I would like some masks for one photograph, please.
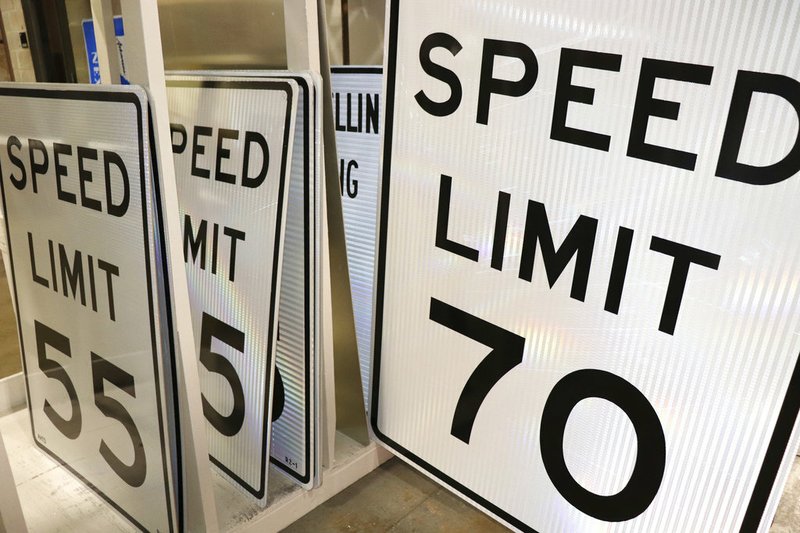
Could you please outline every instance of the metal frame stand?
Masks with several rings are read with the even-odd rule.
[[[337,403],[350,402],[354,392],[362,409],[362,392],[341,385],[353,381],[339,376],[352,372],[352,363],[358,364],[352,320],[333,323],[333,307],[342,305],[332,296],[341,287],[341,259],[322,260],[322,359],[321,402],[323,461],[322,486],[307,492],[279,474],[269,476],[269,506],[261,510],[210,469],[200,395],[199,378],[184,262],[180,245],[167,249],[179,372],[183,445],[186,522],[183,527],[188,531],[277,531],[287,526],[389,459],[391,454],[367,438],[366,417],[337,422]],[[125,526],[125,520],[55,463],[35,449],[24,409],[25,399],[21,374],[0,380],[0,430],[15,461],[9,465],[0,439],[0,480],[14,476],[14,482],[0,483],[0,530],[25,531],[22,509],[26,509],[31,529],[60,527],[66,530],[103,531]],[[154,146],[161,175],[166,237],[170,243],[182,243],[176,185],[170,137],[162,47],[156,0],[122,1],[126,38],[126,67],[130,82],[145,87],[149,94],[155,136]],[[316,72],[323,80],[323,101],[329,102],[330,89],[323,0],[284,0],[288,68]],[[111,0],[91,0],[102,80],[117,82],[120,70],[114,45]],[[322,215],[323,258],[331,258],[331,239],[337,248],[343,246],[341,212],[330,193]],[[326,117],[323,138],[327,173],[336,181],[336,156],[332,117]],[[334,331],[338,338],[352,336],[352,353],[334,353]],[[22,506],[15,505],[17,494],[23,494]],[[331,106],[326,104],[323,112],[331,114]]]

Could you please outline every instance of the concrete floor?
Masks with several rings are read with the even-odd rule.
[[[386,532],[447,532],[458,533],[487,532],[505,532],[507,529],[398,460],[393,458],[379,468],[285,529],[285,533]]]
[[[795,533],[800,531],[800,457],[796,457],[794,463],[775,517],[770,533]]]
[[[421,533],[436,532],[459,533],[483,533],[504,532],[509,530],[406,465],[398,459],[392,459],[376,470],[285,529],[283,533],[349,533],[364,532]],[[800,459],[796,459],[774,521],[769,533],[800,533]]]

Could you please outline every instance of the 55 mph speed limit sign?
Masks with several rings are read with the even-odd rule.
[[[796,216],[800,194],[800,66],[793,35],[800,21],[797,7],[783,2],[606,1],[585,3],[392,0],[389,18],[383,172],[380,202],[370,421],[378,439],[406,460],[509,525],[525,531],[750,531],[768,528],[797,447],[800,334],[800,230]]]
[[[211,462],[235,484],[262,504],[266,503],[272,410],[275,381],[275,352],[280,329],[278,310],[297,91],[294,81],[173,76],[168,83],[172,139],[183,228],[183,249],[190,285],[193,320],[201,367],[200,380]]]
[[[159,307],[158,284],[164,239],[156,227],[155,183],[148,140],[148,106],[145,92],[137,87],[106,89],[51,86],[44,89],[5,84],[0,87],[0,172],[20,340],[34,443],[63,465],[143,531],[177,531],[176,502],[183,497],[173,476],[179,465],[178,449],[170,443],[168,427],[170,393],[175,384],[165,378],[173,359],[160,332],[170,310]]]

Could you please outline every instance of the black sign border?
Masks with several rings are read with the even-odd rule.
[[[165,442],[165,426],[162,412],[164,405],[161,398],[158,353],[153,300],[154,296],[152,282],[151,261],[156,262],[150,251],[147,210],[148,191],[146,186],[145,173],[144,132],[142,104],[137,93],[130,92],[21,88],[0,87],[0,96],[103,102],[112,102],[135,105],[137,120],[137,134],[139,153],[141,196],[144,236],[143,235],[147,283],[150,328],[161,450],[161,456],[170,532],[175,531],[176,527],[170,497],[169,477]],[[6,235],[7,239],[17,317],[18,334],[23,365],[28,406],[32,405],[28,379],[28,372],[22,335],[21,317],[12,249],[4,179],[0,179],[0,188],[5,216]],[[80,480],[142,531],[146,531],[145,527],[135,519],[117,503],[38,440],[30,407],[28,411],[35,444]],[[177,489],[176,501],[182,499],[182,491],[179,484],[174,480]],[[180,446],[176,446],[175,451],[178,464],[182,462]],[[173,388],[178,385],[173,382]]]
[[[342,66],[331,66],[331,72],[337,74],[376,74],[381,75],[383,74],[383,70],[382,66],[359,66],[346,65]]]
[[[402,457],[463,496],[479,505],[520,530],[536,533],[534,529],[521,520],[460,483],[402,446],[381,432],[378,425],[381,350],[388,214],[391,171],[392,137],[396,75],[399,6],[401,0],[391,0],[389,16],[389,30],[386,63],[387,63],[386,94],[385,134],[383,142],[383,164],[378,233],[377,282],[376,286],[374,320],[373,360],[371,369],[370,424],[375,435],[383,444]],[[800,357],[796,363],[746,511],[739,531],[755,531],[761,523],[796,421],[800,410]]]
[[[277,212],[273,258],[273,268],[269,309],[269,321],[267,343],[269,347],[267,366],[274,369],[275,355],[272,351],[275,320],[278,306],[276,300],[277,283],[279,271],[278,265],[282,252],[283,239],[281,237],[281,227],[283,223],[283,207],[286,202],[282,201],[288,193],[286,189],[286,173],[288,148],[290,143],[289,134],[291,119],[291,113],[294,94],[290,83],[285,81],[271,80],[221,80],[203,78],[195,79],[166,80],[166,87],[217,89],[276,90],[286,93],[287,103],[284,124],[284,137],[282,145],[278,208]],[[263,415],[260,478],[258,487],[253,487],[209,452],[209,458],[212,463],[249,493],[260,500],[265,496],[267,488],[267,460],[270,443],[267,434],[271,435],[269,425],[271,424],[272,390],[274,383],[274,371],[272,376],[268,376],[268,383],[264,397],[264,411]]]

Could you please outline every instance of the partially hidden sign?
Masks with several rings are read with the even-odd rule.
[[[366,406],[369,376],[373,302],[374,265],[381,144],[382,67],[366,66],[340,66],[331,68],[331,81],[333,92],[333,108],[339,166],[340,187],[349,272],[361,373]]]
[[[775,1],[749,6],[733,3],[603,1],[584,5],[563,3],[390,1],[386,83],[386,117],[378,244],[371,423],[377,438],[406,460],[509,525],[525,531],[751,531],[768,529],[798,444],[800,321],[800,229],[796,217],[800,186],[800,69],[793,38],[799,15],[790,5]]]
[[[282,471],[303,487],[310,489],[319,483],[319,399],[318,374],[319,358],[317,333],[320,322],[318,318],[318,282],[320,256],[317,243],[320,231],[320,189],[318,153],[320,140],[319,84],[310,73],[282,73],[265,71],[255,75],[273,79],[291,79],[298,85],[298,98],[292,156],[279,310],[280,336],[277,341],[275,409],[272,414],[273,423],[271,461]]]
[[[88,67],[89,75],[89,81],[92,85],[101,83],[99,60],[96,38],[94,28],[94,23],[92,19],[87,19],[82,21],[82,27]],[[113,20],[115,44],[120,68],[120,83],[124,85],[130,84],[127,79],[125,58],[124,53],[124,45],[125,41],[123,20],[121,16],[114,16]]]
[[[199,361],[203,408],[206,419],[211,462],[233,482],[263,504],[266,500],[276,342],[280,335],[278,313],[290,167],[294,137],[297,84],[290,80],[257,80],[253,79],[172,77],[167,83],[173,148],[183,230],[183,243]]]
[[[24,371],[34,442],[142,530],[177,531],[176,503],[182,496],[174,473],[179,467],[179,448],[170,443],[169,423],[175,384],[165,380],[165,374],[174,376],[174,360],[162,335],[169,313],[158,294],[164,238],[157,229],[158,205],[148,137],[148,103],[140,87],[103,89],[58,85],[41,88],[5,84],[0,87],[0,158],[3,198]]]

